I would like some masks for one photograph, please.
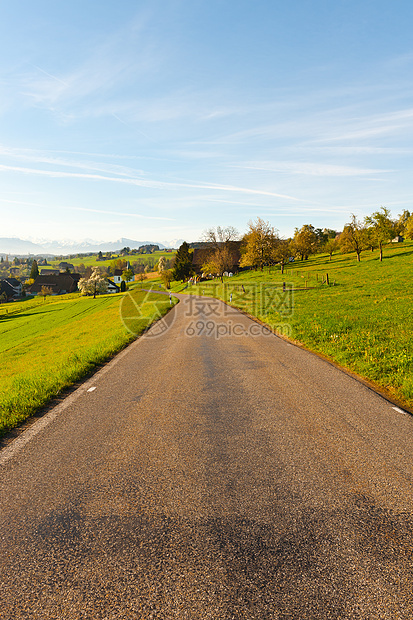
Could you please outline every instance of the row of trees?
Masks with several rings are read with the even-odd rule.
[[[266,222],[259,218],[254,222],[249,222],[249,230],[243,238],[244,251],[240,262],[241,266],[251,266],[262,269],[264,265],[280,263],[283,268],[286,262],[292,258],[298,258],[305,261],[310,255],[320,252],[328,253],[331,261],[332,254],[339,250],[344,253],[355,252],[359,262],[362,251],[379,249],[379,260],[383,261],[383,246],[398,235],[413,239],[413,217],[409,211],[404,211],[396,220],[392,219],[389,209],[383,207],[361,220],[353,214],[341,233],[328,229],[316,229],[311,225],[305,225],[296,229],[293,238],[286,240],[280,239],[277,231]]]
[[[281,239],[276,229],[259,217],[254,221],[250,221],[247,233],[240,239],[237,231],[232,227],[223,228],[219,227],[207,230],[202,241],[207,242],[208,250],[202,268],[203,272],[220,276],[234,268],[235,261],[234,256],[238,251],[240,267],[252,267],[259,269],[276,264],[280,264],[282,274],[286,264],[293,259],[307,260],[310,255],[321,252],[329,253],[331,259],[333,254],[338,251],[345,253],[354,252],[360,262],[362,250],[371,249],[379,249],[379,260],[383,261],[383,246],[398,235],[413,239],[413,216],[407,209],[396,219],[392,219],[389,209],[382,207],[362,220],[353,215],[341,233],[331,229],[318,229],[309,224],[295,229],[294,236],[289,239]],[[177,280],[186,280],[194,274],[192,262],[192,251],[188,244],[183,243],[175,256],[175,266],[167,277]]]

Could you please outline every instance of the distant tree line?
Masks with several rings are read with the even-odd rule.
[[[362,251],[379,249],[379,260],[383,261],[383,247],[398,236],[413,240],[413,214],[406,210],[396,219],[392,219],[389,209],[382,207],[360,221],[353,213],[341,232],[327,228],[316,228],[309,223],[295,229],[293,237],[282,239],[277,230],[268,222],[259,217],[249,223],[247,232],[241,237],[233,227],[218,227],[207,230],[201,242],[191,244],[183,243],[177,253],[171,274],[174,280],[185,280],[194,275],[193,260],[193,252],[200,249],[207,254],[202,266],[203,274],[211,274],[222,278],[224,273],[229,272],[234,266],[235,243],[238,243],[240,256],[238,264],[240,268],[253,268],[261,270],[265,267],[280,264],[282,274],[286,263],[295,260],[304,261],[316,253],[327,253],[331,261],[334,252],[354,253],[360,262]]]

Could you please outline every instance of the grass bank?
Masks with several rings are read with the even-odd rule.
[[[47,298],[46,304],[36,299],[10,305],[6,314],[4,307],[0,315],[1,380],[0,389],[0,436],[25,420],[63,390],[89,373],[127,345],[153,322],[169,310],[169,298],[158,294],[148,294],[135,288],[128,295],[128,299],[133,301],[136,320],[131,331],[122,319],[120,304],[124,295],[107,295],[94,298],[75,295]]]
[[[330,262],[327,255],[318,255],[306,261],[291,263],[282,276],[278,267],[262,272],[249,271],[225,280],[224,286],[206,283],[190,288],[188,292],[217,296],[262,320],[276,330],[287,335],[383,388],[388,394],[413,408],[413,292],[410,285],[413,269],[413,242],[406,242],[402,245],[390,245],[385,249],[383,263],[378,262],[378,251],[362,253],[362,262],[356,262],[354,255],[335,255]],[[276,286],[281,294],[260,295],[257,304],[256,291],[262,286],[266,287]],[[291,289],[292,307],[290,312],[287,299],[283,306],[282,287],[283,282]],[[330,285],[326,285],[327,273]]]

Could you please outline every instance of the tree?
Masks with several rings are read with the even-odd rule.
[[[397,235],[401,235],[405,236],[406,234],[406,226],[408,221],[412,216],[412,214],[407,210],[403,210],[402,214],[399,215],[395,227],[395,234]]]
[[[389,209],[382,206],[380,211],[376,211],[371,215],[366,217],[365,220],[366,225],[371,227],[371,235],[376,242],[379,248],[380,258],[379,257],[380,263],[383,259],[383,244],[389,242],[394,237],[396,224],[391,218]]]
[[[249,230],[243,239],[244,251],[240,262],[241,266],[251,266],[263,270],[264,266],[273,264],[276,260],[275,255],[275,251],[280,241],[278,235],[278,231],[267,222],[257,216],[256,222],[248,221]]]
[[[125,292],[127,289],[126,283],[125,280],[122,279],[121,283],[120,284],[120,288],[121,292]]]
[[[403,232],[406,238],[412,241],[413,237],[413,215],[409,217],[405,223]]]
[[[113,272],[118,269],[123,271],[123,270],[128,268],[128,264],[126,260],[118,258],[110,262],[110,267],[112,271]]]
[[[318,239],[313,226],[306,224],[308,225],[303,225],[300,229],[296,228],[294,236],[292,243],[292,247],[294,248],[295,254],[299,256],[303,260],[307,260],[310,255],[316,253],[318,246]]]
[[[230,226],[224,228],[219,226],[218,227],[209,229],[204,233],[203,238],[204,241],[214,246],[215,250],[216,249],[223,245],[234,241],[238,239],[238,231],[234,227]]]
[[[164,256],[161,256],[158,262],[158,266],[157,269],[159,274],[163,274],[161,273],[166,270],[166,260]]]
[[[103,294],[107,292],[108,284],[105,278],[102,277],[97,268],[94,268],[90,277],[88,278],[82,278],[79,280],[78,287],[83,295],[91,295],[95,298],[97,294]]]
[[[161,278],[164,285],[166,289],[170,289],[170,284],[173,279],[172,270],[163,270],[161,273]]]
[[[45,302],[46,296],[51,296],[53,293],[53,291],[51,287],[45,286],[43,285],[41,288],[39,295],[43,297],[43,298]]]
[[[34,280],[39,276],[38,264],[37,263],[36,259],[33,259],[32,265],[31,267],[30,278]]]
[[[175,259],[175,264],[173,270],[173,276],[174,280],[180,280],[184,281],[190,277],[193,273],[192,262],[192,255],[193,253],[190,249],[188,243],[184,242],[179,248],[176,254]]]
[[[343,253],[355,251],[357,255],[357,261],[360,262],[361,252],[368,247],[368,237],[367,230],[364,224],[358,220],[354,214],[352,214],[350,223],[345,226],[339,238],[339,243]]]
[[[339,246],[339,244],[336,238],[329,238],[324,245],[324,246],[323,250],[329,254],[329,259],[331,262],[333,253],[338,250]]]
[[[129,268],[129,269],[124,270],[121,277],[123,281],[127,282],[132,280],[134,276],[134,274],[133,270]]]
[[[210,252],[202,266],[202,271],[205,273],[210,273],[219,276],[223,283],[223,274],[232,270],[234,265],[234,252],[226,245],[221,248],[218,248]]]
[[[239,250],[236,243],[239,236],[237,230],[233,227],[229,226],[224,228],[219,226],[215,228],[211,228],[204,232],[203,240],[207,245],[208,250],[205,261],[202,267],[203,271],[218,275],[223,282],[223,273],[231,271],[238,262]]]
[[[273,255],[276,262],[278,262],[281,266],[281,274],[283,274],[285,265],[289,262],[289,258],[291,257],[291,246],[289,241],[285,240],[279,240],[278,244],[275,246]]]

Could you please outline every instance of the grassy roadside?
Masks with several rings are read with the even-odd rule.
[[[269,272],[245,272],[225,280],[224,286],[204,282],[183,292],[216,296],[258,318],[283,335],[287,335],[314,351],[318,352],[379,386],[391,396],[412,409],[413,405],[413,294],[410,285],[412,272],[413,242],[386,248],[383,263],[378,262],[378,252],[364,252],[359,264],[352,255],[335,255],[330,262],[328,256],[318,255],[304,262],[292,263],[282,277],[277,267]],[[292,289],[293,308],[291,313],[282,291],[282,282]],[[280,294],[258,295],[258,304],[256,290],[263,286],[269,288],[276,287]],[[327,272],[329,277],[330,286],[325,283]]]
[[[1,382],[0,389],[0,436],[21,423],[66,388],[85,376],[122,349],[146,329],[151,323],[165,314],[170,309],[169,298],[132,289],[126,296],[133,301],[136,320],[131,331],[122,319],[119,304],[125,299],[123,295],[110,295],[100,296],[95,299],[78,295],[54,297],[48,299],[47,303],[39,303],[36,299],[13,305],[13,314],[0,313]]]

